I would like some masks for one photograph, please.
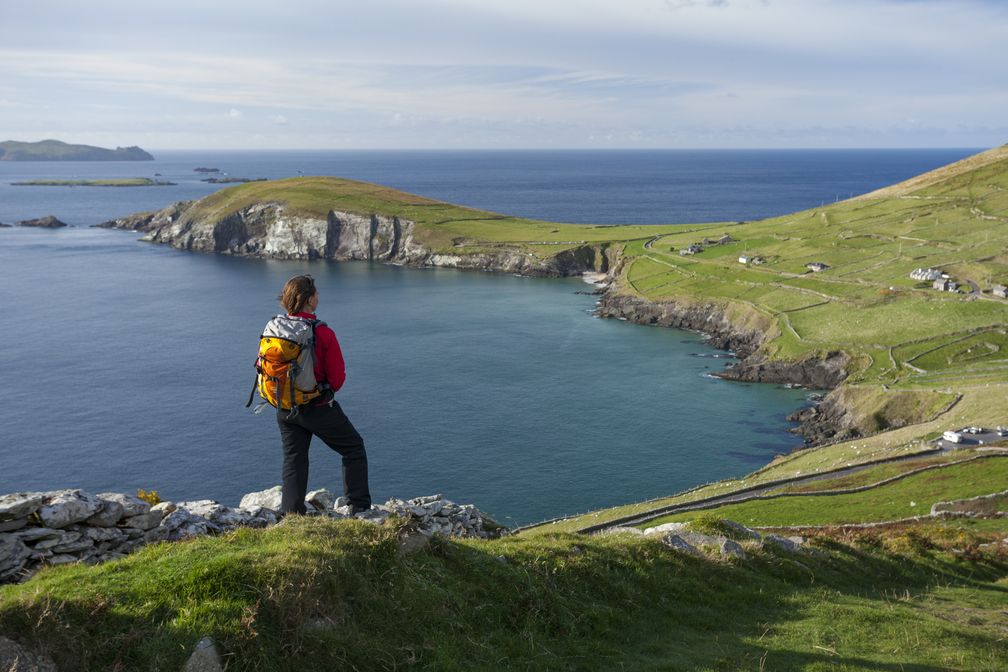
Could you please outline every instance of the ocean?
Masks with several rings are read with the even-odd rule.
[[[707,481],[745,474],[799,444],[784,416],[807,403],[808,391],[722,381],[709,376],[730,360],[695,334],[593,318],[590,287],[576,279],[530,279],[501,274],[397,268],[365,263],[281,262],[193,254],[139,242],[135,233],[89,228],[100,221],[213,193],[195,167],[215,167],[232,177],[265,178],[326,174],[377,182],[433,198],[538,219],[601,224],[736,221],[782,214],[884,186],[971,154],[967,150],[492,152],[158,152],[154,163],[0,163],[0,223],[53,214],[72,226],[59,230],[0,228],[4,384],[0,388],[0,492],[80,487],[91,491],[153,489],[172,500],[211,498],[234,506],[243,493],[279,484],[280,452],[275,421],[268,412],[255,415],[245,409],[259,329],[278,308],[275,297],[286,277],[307,271],[316,277],[321,295],[319,314],[334,328],[344,349],[350,375],[338,399],[367,441],[375,501],[441,492],[454,501],[472,503],[510,525],[665,495]],[[10,182],[48,178],[155,177],[175,186],[112,188],[11,186]],[[310,487],[341,490],[339,458],[318,442],[313,448]]]

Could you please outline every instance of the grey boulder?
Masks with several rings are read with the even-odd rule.
[[[29,516],[36,511],[45,503],[46,497],[46,493],[33,492],[20,492],[0,496],[0,521],[15,519]]]
[[[44,525],[53,528],[62,528],[72,524],[86,520],[99,511],[103,505],[102,500],[95,496],[77,489],[59,491],[48,493],[46,504],[39,509],[38,514]]]

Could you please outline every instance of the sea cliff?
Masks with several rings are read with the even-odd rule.
[[[366,215],[334,209],[322,217],[289,212],[282,202],[255,203],[221,217],[206,216],[189,201],[175,203],[159,211],[141,213],[101,223],[99,227],[143,231],[145,240],[186,250],[274,259],[297,260],[370,261],[419,267],[444,267],[558,277],[578,275],[587,271],[608,272],[618,257],[618,247],[605,244],[581,245],[543,258],[517,246],[500,245],[477,250],[463,249],[452,251],[433,249],[422,243],[415,236],[416,222],[402,217],[377,214]]]

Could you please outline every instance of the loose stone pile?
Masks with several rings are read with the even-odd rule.
[[[119,493],[92,494],[78,489],[47,492],[23,492],[0,496],[0,584],[29,579],[41,566],[83,562],[93,564],[122,557],[146,544],[220,533],[240,527],[263,527],[277,523],[281,497],[280,485],[271,489],[245,495],[237,508],[231,508],[212,500],[162,502],[153,506],[137,497]],[[405,519],[419,534],[486,538],[500,534],[503,529],[472,505],[457,505],[439,494],[407,500],[392,499],[352,517],[379,524],[394,516]],[[306,500],[310,515],[322,515],[332,518],[351,518],[350,502],[323,489],[308,493]]]
[[[644,536],[659,536],[663,544],[681,552],[698,557],[706,558],[712,553],[722,556],[746,558],[745,549],[740,542],[723,535],[711,535],[692,530],[689,523],[667,523],[642,530],[629,527],[617,527],[606,530],[602,534],[630,534]],[[805,540],[800,536],[786,537],[771,534],[763,535],[747,527],[729,520],[724,520],[720,523],[732,530],[732,535],[737,539],[760,546],[770,543],[788,552],[802,552]]]

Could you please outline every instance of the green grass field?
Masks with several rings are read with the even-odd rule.
[[[961,499],[998,492],[1008,487],[1008,457],[996,457],[927,471],[875,488],[854,493],[829,496],[807,496],[798,495],[730,504],[703,512],[696,511],[670,515],[642,525],[652,526],[667,522],[690,520],[704,513],[754,526],[793,526],[875,522],[895,520],[928,514],[932,505],[937,502]]]
[[[954,555],[949,549],[977,544],[977,533],[953,529],[898,537],[843,544],[825,537],[813,543],[817,552],[796,557],[777,549],[749,547],[746,560],[697,559],[671,550],[653,538],[587,538],[569,535],[458,542],[437,539],[430,548],[408,556],[398,555],[395,527],[313,519],[293,520],[267,530],[246,530],[220,537],[151,546],[124,559],[102,565],[53,568],[24,585],[0,587],[0,632],[52,657],[61,669],[179,671],[199,638],[210,634],[220,646],[228,671],[331,669],[374,670],[900,670],[1001,670],[1008,666],[1004,614],[1008,606],[1005,559],[990,554]]]

